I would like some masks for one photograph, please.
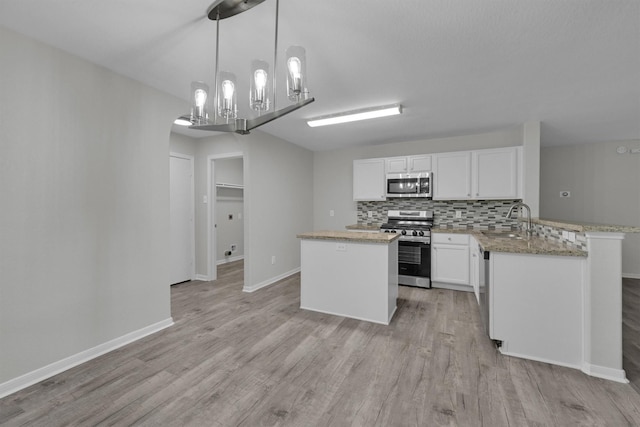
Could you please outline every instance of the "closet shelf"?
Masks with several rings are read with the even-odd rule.
[[[244,189],[244,186],[240,184],[237,184],[225,183],[218,182],[214,185],[216,185],[216,187],[226,188],[239,189]]]

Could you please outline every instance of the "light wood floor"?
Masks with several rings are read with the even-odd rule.
[[[0,400],[0,425],[56,426],[71,425],[252,426],[286,425],[291,426],[546,426],[591,425],[610,426],[640,425],[640,396],[631,386],[588,377],[579,371],[500,355],[483,333],[473,294],[446,290],[400,287],[399,308],[390,327],[299,310],[299,274],[251,294],[242,293],[242,262],[221,266],[219,280],[212,282],[190,282],[172,287],[172,311],[177,325]]]

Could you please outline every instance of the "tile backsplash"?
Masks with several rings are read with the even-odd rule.
[[[434,227],[478,229],[518,230],[523,222],[518,220],[515,212],[512,220],[505,217],[511,205],[520,200],[489,200],[467,201],[439,201],[405,198],[407,199],[390,199],[386,201],[379,201],[357,202],[357,215],[359,224],[376,225],[387,221],[387,210],[434,210]],[[575,233],[575,242],[570,242],[562,236],[562,229],[534,223],[535,235],[581,250],[586,251],[587,247],[586,237],[584,233]],[[461,218],[456,218],[456,212],[461,212]],[[372,215],[370,219],[368,215],[370,211]]]
[[[374,225],[386,222],[388,210],[434,210],[434,227],[446,227],[486,229],[501,229],[514,230],[519,228],[519,222],[515,213],[512,220],[505,217],[511,205],[520,200],[485,200],[463,201],[438,201],[422,199],[399,198],[382,201],[357,202],[357,213],[358,223]],[[460,212],[460,218],[456,218],[456,212]],[[371,211],[371,217],[367,216]]]

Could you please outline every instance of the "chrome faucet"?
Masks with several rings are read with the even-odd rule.
[[[506,216],[508,218],[510,218],[514,209],[518,208],[519,207],[523,207],[526,209],[527,215],[527,227],[526,232],[529,237],[533,234],[533,229],[531,219],[531,212],[530,207],[526,204],[522,202],[515,202],[510,208]]]

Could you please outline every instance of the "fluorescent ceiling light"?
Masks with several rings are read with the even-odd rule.
[[[365,109],[357,110],[341,113],[309,119],[307,123],[310,127],[314,127],[337,124],[376,118],[402,114],[402,107],[399,103],[394,105],[390,105]]]

